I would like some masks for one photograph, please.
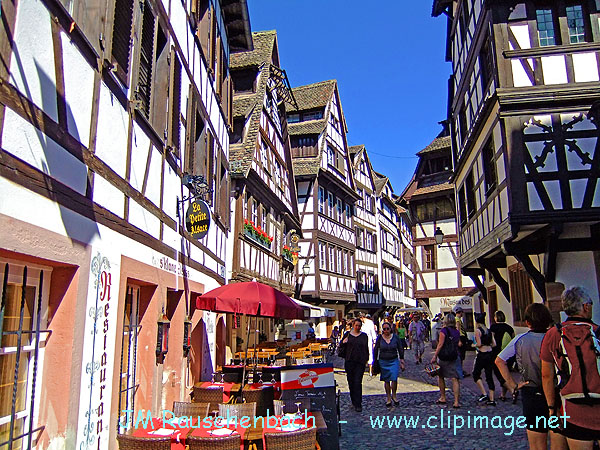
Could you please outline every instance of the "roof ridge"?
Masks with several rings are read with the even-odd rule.
[[[292,90],[299,89],[304,89],[318,86],[328,84],[333,84],[333,83],[337,84],[337,80],[335,79],[329,79],[331,80],[327,80],[309,84],[293,87]]]

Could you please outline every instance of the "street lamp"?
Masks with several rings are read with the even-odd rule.
[[[305,263],[302,268],[302,269],[304,276],[307,276],[310,272],[310,265],[308,259],[306,259]]]
[[[440,228],[438,226],[434,234],[435,241],[438,246],[441,246],[442,243],[444,238],[444,234]]]

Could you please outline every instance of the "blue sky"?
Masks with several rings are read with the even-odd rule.
[[[365,144],[375,170],[389,176],[396,194],[401,193],[413,174],[417,160],[414,154],[432,141],[442,129],[438,122],[446,118],[447,100],[447,81],[451,70],[450,63],[445,62],[445,45],[446,23],[445,17],[431,18],[432,0],[386,0],[370,2],[351,0],[248,0],[252,31],[277,29],[281,64],[293,87],[330,79],[338,79],[342,105],[347,122],[349,145]]]

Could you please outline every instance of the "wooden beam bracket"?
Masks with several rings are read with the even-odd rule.
[[[480,258],[476,260],[479,266],[483,268],[489,272],[493,280],[500,289],[507,300],[510,304],[510,291],[508,282],[503,278],[498,269],[499,265],[491,261]]]
[[[523,266],[527,273],[530,277],[536,289],[542,298],[545,304],[547,299],[546,290],[546,280],[544,276],[533,264],[529,255],[523,254],[516,254],[515,257]]]

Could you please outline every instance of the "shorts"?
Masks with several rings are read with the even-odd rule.
[[[413,340],[413,348],[417,356],[422,355],[424,352],[424,341],[421,341]]]
[[[560,427],[556,429],[557,432],[567,438],[584,441],[589,441],[600,440],[600,430],[596,430],[584,428],[573,424],[567,421],[566,423],[566,427],[563,427],[562,419],[559,418],[559,423]]]
[[[549,413],[547,403],[544,395],[541,389],[526,386],[521,388],[523,412],[523,415],[526,419],[527,430],[545,433],[548,431],[547,420],[548,422]],[[537,417],[541,417],[538,421]],[[546,419],[541,419],[542,416]]]

